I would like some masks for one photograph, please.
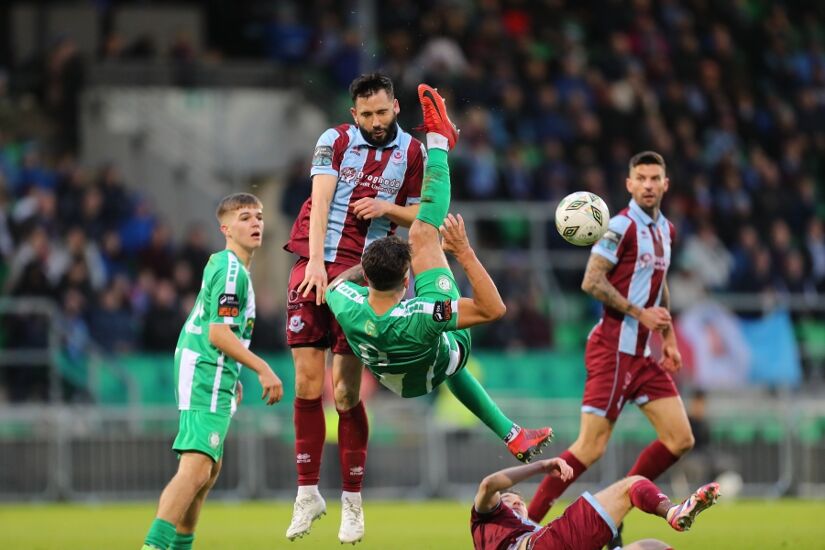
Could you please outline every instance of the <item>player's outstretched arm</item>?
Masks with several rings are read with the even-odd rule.
[[[473,298],[460,298],[458,305],[459,314],[457,327],[461,329],[493,321],[502,317],[506,311],[506,307],[493,280],[478,259],[468,240],[462,215],[454,216],[449,213],[440,229],[443,238],[442,247],[444,251],[454,256],[461,265],[467,276],[473,291]]]
[[[230,325],[214,323],[209,326],[209,342],[226,355],[256,372],[263,389],[262,399],[266,400],[269,406],[277,402],[283,397],[283,387],[281,381],[264,360],[246,348],[232,331]]]
[[[296,290],[305,297],[314,289],[316,293],[316,304],[320,305],[325,299],[324,293],[328,282],[324,259],[324,244],[330,207],[337,182],[336,176],[325,174],[317,174],[313,177],[311,194],[312,202],[310,214],[309,245],[309,256],[308,263],[305,269],[305,277]]]
[[[614,265],[610,260],[598,254],[592,253],[589,259],[581,286],[582,290],[611,308],[636,319],[650,330],[663,331],[671,325],[671,317],[667,309],[660,307],[640,308],[634,305],[617,290],[607,279],[607,274],[613,269]]]
[[[477,512],[483,513],[494,509],[498,504],[500,498],[499,492],[509,488],[524,480],[539,474],[555,474],[565,481],[573,476],[573,469],[562,459],[557,457],[539,461],[526,465],[513,467],[501,470],[485,477],[480,484],[474,500],[474,505]]]
[[[365,197],[360,199],[353,204],[353,211],[358,219],[372,219],[382,217],[386,217],[396,224],[405,227],[409,227],[416,218],[420,205],[416,204],[405,206],[399,205],[389,201],[369,197]]]

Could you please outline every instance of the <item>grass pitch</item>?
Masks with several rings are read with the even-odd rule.
[[[680,550],[703,549],[806,549],[825,548],[825,502],[792,500],[766,501],[747,500],[730,503],[722,502],[702,515],[689,533],[676,533],[662,520],[634,510],[627,519],[624,537],[625,543],[640,538],[660,538]],[[155,503],[135,504],[65,505],[0,505],[0,529],[3,548],[33,550],[138,550],[154,513]],[[238,504],[207,501],[197,534],[195,547],[199,550],[248,550],[286,548],[298,550],[343,548],[336,539],[341,507],[335,502],[329,502],[328,515],[316,522],[310,535],[291,544],[283,536],[291,516],[291,502],[246,502]],[[367,530],[365,540],[357,546],[357,550],[472,549],[469,531],[469,502],[434,501],[422,502],[367,501],[365,508]],[[562,507],[557,505],[551,513],[561,513]]]

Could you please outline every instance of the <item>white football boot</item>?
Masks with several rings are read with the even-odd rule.
[[[339,540],[342,544],[348,543],[353,545],[362,540],[365,531],[364,516],[361,497],[360,493],[346,492],[342,493],[342,511],[341,522],[338,536]]]
[[[286,532],[286,537],[291,541],[309,534],[313,522],[317,519],[326,514],[326,504],[323,498],[317,490],[302,492],[299,487],[299,492],[294,505],[291,522]]]

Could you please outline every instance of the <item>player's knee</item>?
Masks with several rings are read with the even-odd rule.
[[[334,398],[337,410],[348,410],[357,405],[359,400],[360,388],[353,386],[342,381],[338,381],[334,389]]]
[[[188,468],[184,471],[180,471],[178,475],[183,475],[190,485],[198,490],[201,489],[209,483],[211,476],[211,465],[208,463],[203,463],[196,466]]]
[[[628,489],[634,484],[639,481],[641,481],[646,479],[648,479],[643,476],[639,475],[633,475],[629,476],[624,480]]]
[[[414,249],[425,242],[430,242],[433,238],[437,238],[437,229],[433,226],[425,222],[416,219],[412,224],[409,231],[408,238],[411,247]]]
[[[682,434],[678,437],[674,443],[674,447],[673,451],[676,456],[681,456],[687,453],[694,447],[695,443],[695,439],[691,431],[687,431],[686,433]]]
[[[325,368],[323,362],[319,365],[309,361],[305,362],[301,361],[295,361],[295,388],[297,397],[304,399],[314,399],[321,396],[323,390],[323,386],[325,373]]]

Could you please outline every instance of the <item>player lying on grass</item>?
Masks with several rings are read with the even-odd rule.
[[[519,482],[540,474],[556,476],[564,480],[571,478],[574,470],[562,459],[557,457],[532,464],[501,470],[486,477],[479,486],[471,514],[471,531],[475,550],[490,550],[504,548],[515,550],[551,550],[569,548],[580,550],[599,550],[616,535],[616,527],[634,506],[646,513],[663,517],[675,531],[686,531],[691,528],[698,514],[714,504],[719,496],[719,484],[711,483],[701,487],[680,504],[675,504],[651,481],[641,476],[632,476],[622,479],[594,495],[586,492],[569,506],[560,517],[542,527],[528,518],[526,504],[519,494],[508,490]],[[648,550],[670,548],[659,541],[647,539],[624,547],[625,549]]]
[[[254,251],[261,247],[264,224],[260,199],[248,193],[237,193],[226,197],[218,204],[217,217],[226,240],[226,249],[211,256],[204,270],[201,289],[191,312],[181,331],[174,356],[177,404],[180,411],[179,431],[172,448],[180,457],[178,470],[161,495],[156,517],[145,538],[143,550],[187,550],[192,548],[194,532],[201,508],[221,469],[224,444],[231,418],[242,395],[238,379],[241,363],[257,374],[263,390],[262,398],[270,405],[280,401],[283,393],[282,383],[265,361],[248,349],[255,320],[255,298],[248,270]]]
[[[349,269],[336,279],[326,292],[327,303],[344,332],[351,347],[381,383],[402,397],[424,396],[444,381],[461,402],[507,443],[508,449],[518,459],[528,463],[552,437],[551,428],[523,429],[506,417],[478,382],[465,368],[471,348],[469,327],[496,320],[504,314],[505,306],[494,283],[470,247],[461,217],[447,216],[450,199],[450,179],[446,152],[455,145],[459,134],[448,118],[443,100],[434,89],[422,84],[418,88],[427,134],[428,158],[425,168],[421,206],[409,232],[409,244],[393,236],[375,240],[364,252],[361,264]],[[473,290],[473,298],[461,298],[444,251],[453,255],[465,271]],[[415,275],[415,298],[405,301],[410,269]],[[439,227],[444,240],[443,249],[439,237]]]

